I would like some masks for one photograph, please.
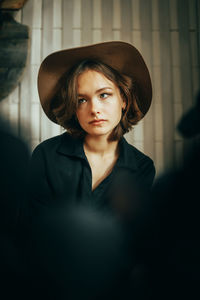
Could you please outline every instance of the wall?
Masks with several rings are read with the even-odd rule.
[[[15,14],[15,19],[29,26],[31,39],[29,56],[25,73],[21,82],[18,86],[9,96],[0,103],[0,111],[9,122],[14,124],[15,133],[25,139],[32,149],[42,140],[61,133],[62,129],[57,125],[50,122],[44,114],[40,106],[37,90],[37,74],[41,61],[51,52],[66,48],[111,40],[120,40],[132,43],[142,54],[150,71],[153,85],[153,103],[147,115],[131,132],[126,135],[127,140],[143,151],[154,160],[158,174],[171,167],[178,164],[188,146],[188,142],[184,141],[175,129],[180,116],[194,103],[196,94],[199,88],[199,29],[200,1],[196,0],[58,0],[28,0],[24,8]]]

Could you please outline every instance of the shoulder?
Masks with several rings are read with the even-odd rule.
[[[136,158],[138,165],[138,167],[140,167],[144,165],[154,166],[154,163],[152,159],[147,155],[142,152],[136,148],[137,147],[132,146],[134,154]]]
[[[63,141],[67,144],[71,143],[73,140],[73,138],[66,132],[62,134],[45,140],[43,141],[35,147],[33,151],[33,156],[36,153],[40,152],[53,151],[51,152],[56,151],[60,144],[64,142]]]
[[[148,186],[152,184],[155,177],[156,172],[153,160],[148,156],[132,145],[130,144],[124,139],[123,141],[124,155],[125,159],[125,163],[128,168],[133,170],[140,180],[143,181],[143,180],[148,182]]]
[[[132,159],[136,160],[135,161],[136,167],[141,168],[143,166],[148,166],[146,165],[153,166],[154,166],[153,160],[147,155],[145,154],[134,146],[130,144],[124,139],[124,146],[126,150],[126,154],[127,154],[129,160]]]

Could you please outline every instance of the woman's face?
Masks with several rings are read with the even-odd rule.
[[[122,98],[120,94],[119,88],[111,81],[105,77],[102,73],[97,72],[93,70],[88,70],[79,75],[77,84],[78,92],[78,107],[76,112],[77,118],[81,127],[88,135],[95,136],[106,136],[108,137],[113,130],[119,123],[121,119],[122,112],[122,108],[125,108],[126,104]]]

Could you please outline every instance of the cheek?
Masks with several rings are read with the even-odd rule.
[[[87,111],[82,109],[79,109],[76,113],[76,117],[79,124],[82,128],[85,127],[86,123],[87,123],[88,119]]]
[[[78,109],[76,113],[76,116],[78,120],[83,118],[85,114],[84,111],[85,110],[79,109]]]
[[[122,114],[122,109],[123,107],[121,102],[118,102],[117,104],[113,106],[110,110],[110,112],[114,117],[114,114],[117,118],[117,116],[121,116]]]

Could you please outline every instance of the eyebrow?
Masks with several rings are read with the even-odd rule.
[[[97,92],[94,93],[98,93],[102,91],[107,90],[107,89],[112,90],[112,88],[110,87],[105,87],[101,88],[95,91]],[[79,93],[78,96],[85,96],[85,94]]]
[[[95,92],[97,93],[102,91],[108,89],[112,90],[112,88],[110,87],[104,87],[99,89]]]

